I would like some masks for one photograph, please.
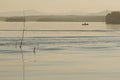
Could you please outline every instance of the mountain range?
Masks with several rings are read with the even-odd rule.
[[[42,12],[34,10],[26,10],[24,11],[26,16],[31,16],[44,15],[73,15],[86,16],[104,16],[111,12],[112,12],[112,11],[107,10],[99,12],[88,12],[90,13],[81,11],[76,11],[62,12],[56,12],[58,13],[51,12],[53,13],[49,12]],[[0,12],[0,17],[6,17],[19,16],[23,16],[23,11],[12,11],[10,12]]]

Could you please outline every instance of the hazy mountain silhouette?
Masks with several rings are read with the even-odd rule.
[[[0,12],[0,17],[5,17],[18,16],[23,16],[23,11],[12,11],[10,12]],[[35,11],[37,10],[26,10],[24,11],[26,15],[30,16],[31,15],[44,15],[46,13]]]
[[[96,16],[106,16],[107,14],[113,12],[109,10],[105,10],[105,11],[95,13],[91,13],[88,15],[93,16],[95,15]]]
[[[67,21],[76,22],[81,22],[79,21],[84,22],[82,21],[86,22],[84,21],[91,22],[104,22],[105,20],[105,16],[109,13],[110,13],[112,12],[108,10],[100,12],[88,13],[89,12],[78,11],[62,12],[41,12],[34,10],[25,10],[26,20],[29,21],[46,21],[44,22],[49,21],[62,21],[60,22],[65,21],[63,22]],[[6,12],[0,13],[0,21],[8,21],[15,22],[13,21],[19,22],[20,20],[20,22],[24,20],[23,17],[23,11],[13,11],[11,12]]]
[[[72,11],[65,14],[67,15],[75,15],[88,16],[106,16],[107,14],[113,12],[109,10],[104,10],[106,11],[96,12],[90,12],[78,11]]]
[[[41,12],[34,10],[25,10],[25,14],[28,16],[32,16],[36,15],[34,16],[39,15],[74,15],[87,16],[106,16],[107,14],[112,12],[113,11],[105,10],[107,11],[98,12],[90,13],[81,11],[77,11],[63,12],[56,12],[58,13],[51,12],[53,13],[47,12]],[[5,17],[18,16],[23,16],[23,11],[12,11],[10,12],[0,12],[0,17]]]

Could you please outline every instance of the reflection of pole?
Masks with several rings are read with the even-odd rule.
[[[20,49],[22,57],[22,70],[23,74],[22,77],[23,75],[23,80],[25,80],[25,68],[24,55],[22,49],[23,42],[24,38],[25,28],[25,12],[23,10],[23,20],[24,18],[23,25],[22,38],[20,44]]]
[[[25,80],[25,68],[24,55],[22,49],[19,50],[21,50],[22,62],[22,70],[23,74],[22,72],[23,80]]]

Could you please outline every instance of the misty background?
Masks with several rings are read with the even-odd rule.
[[[12,13],[13,12],[17,12],[25,10],[31,10],[29,11],[34,10],[31,12],[38,14],[36,13],[41,14],[45,14],[43,13],[48,14],[71,14],[69,15],[74,14],[81,14],[94,13],[94,12],[96,13],[107,10],[114,11],[119,11],[120,9],[119,0],[1,0],[0,3],[0,13],[2,14],[8,12]]]
[[[112,1],[106,0],[73,0],[10,0],[4,0],[0,1],[0,21],[21,21],[20,18],[22,15],[23,17],[23,10],[25,13],[25,15],[28,21],[91,21],[104,22],[105,20],[105,16],[113,11],[118,11],[120,10],[119,3],[120,1],[116,0],[110,0]],[[9,17],[13,17],[13,19],[11,20],[7,18]]]

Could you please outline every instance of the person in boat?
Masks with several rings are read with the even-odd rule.
[[[88,23],[84,23],[81,25],[90,25]]]

